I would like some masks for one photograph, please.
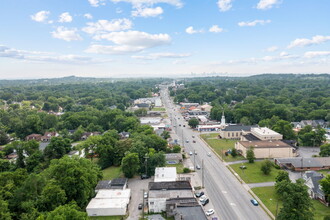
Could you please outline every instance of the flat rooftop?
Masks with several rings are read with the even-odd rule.
[[[167,199],[174,198],[189,198],[194,197],[194,194],[192,190],[151,190],[153,191],[149,191],[149,199],[156,198],[163,198]]]
[[[131,194],[131,190],[130,189],[120,190],[114,190],[103,189],[99,190],[95,198],[102,198],[109,199],[107,198],[116,199],[127,198],[129,199]]]
[[[186,207],[177,207],[176,210],[177,215],[181,216],[184,218],[182,219],[197,220],[207,220],[207,218],[201,206],[199,205],[200,206]]]
[[[93,198],[89,203],[86,209],[91,209],[95,208],[100,209],[119,208],[126,208],[128,203],[129,203],[129,199],[103,199]]]
[[[258,140],[260,141],[239,141],[240,144],[246,148],[252,147],[257,148],[293,148],[293,147],[286,143],[282,141],[276,141],[262,140],[264,141]]]
[[[173,181],[169,182],[149,182],[149,190],[192,190],[192,187],[189,181]]]
[[[266,127],[255,127],[250,130],[256,134],[261,135],[282,135]]]

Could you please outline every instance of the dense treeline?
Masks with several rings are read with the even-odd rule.
[[[310,119],[319,119],[330,120],[330,75],[325,74],[321,75],[273,75],[269,74],[249,77],[236,78],[224,77],[217,77],[201,79],[195,79],[185,80],[185,89],[171,92],[177,102],[185,101],[202,103],[209,102],[214,106],[211,113],[211,118],[217,120],[221,120],[222,109],[224,108],[227,121],[234,123],[254,124],[258,123],[262,120],[269,119],[276,116],[283,120],[290,121],[298,121]]]
[[[0,219],[87,219],[85,208],[91,198],[95,195],[94,190],[97,183],[102,177],[101,169],[114,165],[121,166],[125,176],[130,177],[138,173],[144,173],[152,175],[156,166],[164,166],[167,143],[165,139],[154,134],[152,127],[140,124],[138,118],[132,113],[124,111],[134,99],[148,96],[153,92],[159,91],[155,86],[160,80],[139,80],[123,82],[99,82],[52,84],[21,85],[15,88],[11,83],[7,83],[5,88],[0,89],[0,96],[3,101],[0,112],[0,145],[7,144],[0,153],[0,208]],[[59,137],[52,137],[49,144],[44,149],[40,148],[41,144],[35,140],[23,141],[28,134],[43,134],[47,131],[55,131],[59,133]],[[80,140],[85,131],[96,132],[100,135],[91,136],[73,148],[71,142]],[[78,150],[80,154],[85,153],[87,159],[76,156],[71,158],[66,155],[70,150]],[[18,158],[14,161],[9,161],[4,157],[16,151]],[[124,131],[129,133],[131,137],[123,139],[119,134]],[[61,111],[61,107],[63,112],[57,115],[51,112]]]

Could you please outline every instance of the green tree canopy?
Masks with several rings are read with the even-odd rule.
[[[136,174],[140,167],[140,163],[139,158],[137,153],[128,153],[122,160],[122,170],[124,174],[127,178],[131,178]]]

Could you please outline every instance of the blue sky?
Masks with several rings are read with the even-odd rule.
[[[193,74],[216,73],[231,76],[241,76],[265,73],[322,73],[329,72],[330,56],[330,0],[152,0],[0,0],[0,24],[2,28],[0,35],[0,79],[49,78],[72,75],[100,77],[165,76],[187,76]]]

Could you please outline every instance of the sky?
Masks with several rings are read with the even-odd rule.
[[[85,77],[172,77],[214,74],[229,76],[245,76],[266,73],[330,73],[330,0],[325,0],[0,0],[0,79],[54,78],[74,75]]]

